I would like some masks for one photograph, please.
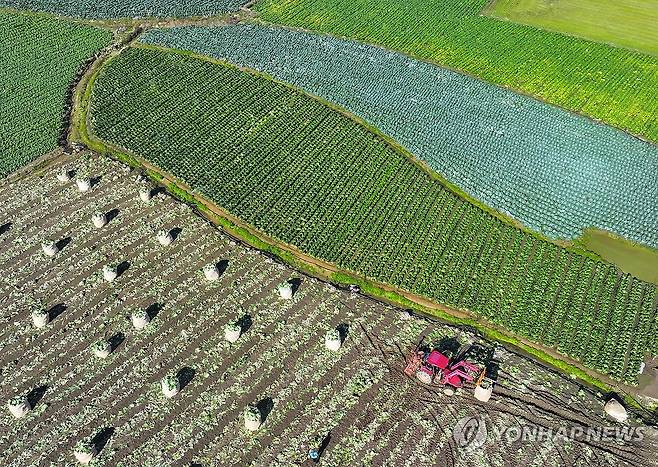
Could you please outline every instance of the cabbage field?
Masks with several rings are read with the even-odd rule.
[[[377,127],[460,188],[483,203],[511,216],[529,228],[553,238],[574,239],[586,228],[596,227],[653,247],[658,247],[658,148],[612,128],[533,99],[461,74],[367,44],[299,31],[248,24],[214,27],[186,27],[149,31],[139,39],[143,42],[190,50],[259,70],[339,105]]]
[[[68,89],[84,62],[112,40],[112,34],[108,31],[41,16],[18,14],[0,11],[0,69],[4,71],[0,76],[0,178],[57,147],[60,134],[65,124]]]
[[[0,0],[0,6],[9,7],[24,10],[42,11],[64,16],[97,19],[128,18],[137,17],[156,17],[167,18],[193,16],[207,16],[216,15],[238,10],[246,2],[242,0],[92,0]]]
[[[260,0],[254,7],[264,21],[320,31],[380,45],[470,73],[492,83],[513,88],[539,97],[549,102],[590,116],[658,142],[658,58],[507,21],[498,20],[481,14],[489,2],[485,0],[411,0],[402,3],[397,0]]]
[[[93,87],[90,108],[91,131],[99,138],[143,157],[167,173],[173,174],[226,210],[273,237],[314,256],[374,280],[390,284],[456,308],[467,309],[511,331],[551,347],[613,377],[634,383],[646,352],[658,354],[656,315],[658,304],[656,287],[617,271],[613,266],[575,254],[510,226],[455,195],[373,133],[316,100],[283,85],[237,69],[177,53],[138,47],[129,48],[102,69]]]

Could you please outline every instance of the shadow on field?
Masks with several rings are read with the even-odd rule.
[[[253,321],[251,315],[247,314],[246,314],[242,316],[242,317],[238,319],[237,324],[240,326],[241,330],[241,334],[243,334],[247,332],[251,327],[253,323]]]
[[[102,178],[100,175],[99,176],[93,177],[90,180],[90,188],[92,188],[98,185],[100,182]]]
[[[110,337],[108,341],[110,344],[113,353],[121,344],[125,340],[125,336],[123,333],[119,332]]]
[[[66,237],[66,238],[59,240],[56,244],[58,250],[61,251],[68,245],[71,243],[72,239],[71,237]]]
[[[292,287],[293,294],[295,294],[300,287],[302,283],[302,282],[301,278],[296,277],[289,280],[288,281],[288,282]]]
[[[127,261],[122,261],[117,267],[117,277],[120,277],[123,273],[129,269],[131,264]]]
[[[347,338],[349,334],[349,324],[344,322],[335,327],[337,328],[335,329],[339,332],[340,338],[342,343],[344,343]]]
[[[61,303],[56,305],[55,305],[48,310],[49,321],[53,321],[59,316],[66,311],[67,308],[65,304]]]
[[[119,209],[115,208],[112,209],[106,213],[107,223],[111,222],[117,217],[119,213]]]
[[[220,276],[227,270],[229,263],[229,261],[227,260],[222,260],[216,263],[216,267],[218,271]]]
[[[180,235],[182,233],[183,229],[179,227],[175,227],[170,230],[170,233],[174,241],[176,241]]]
[[[163,308],[163,304],[159,303],[160,302],[155,302],[148,306],[145,310],[150,319],[151,320],[155,319],[160,312]]]
[[[184,367],[178,371],[177,376],[180,385],[180,389],[183,390],[193,379],[196,373],[194,369],[190,367]]]
[[[261,421],[264,422],[267,418],[273,409],[274,405],[273,399],[270,397],[266,397],[258,402],[256,405],[261,415]]]
[[[45,385],[34,388],[26,396],[32,410],[39,402],[43,397],[45,393],[48,389],[48,385]]]
[[[12,223],[11,222],[7,222],[7,223],[1,225],[0,228],[0,235],[2,235],[8,232],[11,228],[12,227]]]
[[[91,443],[95,446],[99,453],[103,450],[116,430],[114,427],[105,427],[98,433],[92,438]]]

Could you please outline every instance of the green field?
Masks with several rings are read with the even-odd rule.
[[[599,255],[605,260],[617,265],[622,270],[648,282],[658,285],[658,250],[648,248],[635,244],[617,236],[604,231],[594,229],[590,229],[585,231],[582,237],[579,241],[583,246]]]
[[[93,87],[90,109],[91,130],[99,138],[142,157],[167,172],[175,175],[217,204],[272,237],[367,278],[394,285],[453,307],[469,310],[516,333],[555,348],[611,376],[635,383],[638,367],[646,352],[656,353],[656,287],[616,271],[611,265],[574,254],[512,227],[453,194],[389,144],[354,121],[311,98],[288,87],[231,67],[177,53],[142,48],[130,48],[102,69]]]
[[[84,61],[111,41],[112,35],[109,31],[93,28],[42,16],[15,14],[0,11],[0,69],[4,71],[0,76],[0,178],[56,147],[64,125],[68,90]]]
[[[394,0],[260,0],[255,7],[264,21],[315,30],[377,44],[464,71],[491,82],[537,96],[549,102],[588,115],[658,142],[658,58],[507,21],[502,21],[480,14],[486,5],[486,0],[412,0],[404,3]]]
[[[621,1],[609,0],[496,0],[488,11],[493,16],[542,28],[565,33],[592,40],[611,44],[658,56],[658,3],[654,0],[625,0]]]

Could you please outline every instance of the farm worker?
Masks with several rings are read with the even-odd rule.
[[[328,434],[319,434],[314,437],[313,443],[313,447],[309,450],[308,454],[308,458],[315,463],[319,462],[319,459],[322,451],[325,446],[325,441],[328,441]]]
[[[319,456],[319,451],[317,448],[313,448],[309,450],[308,456],[312,461],[317,463],[319,460],[320,454]]]

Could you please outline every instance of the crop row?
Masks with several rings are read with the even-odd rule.
[[[273,237],[341,267],[455,307],[467,309],[518,334],[546,344],[618,378],[634,383],[643,353],[655,347],[656,287],[617,272],[612,265],[582,257],[511,227],[451,193],[376,136],[343,115],[302,94],[268,80],[232,68],[170,52],[146,50],[140,47],[127,50],[103,69],[92,92],[91,117],[94,134],[139,155],[181,179],[225,209]],[[607,361],[612,345],[629,349],[622,359]],[[631,338],[629,328],[642,339]],[[601,273],[590,279],[594,270]]]
[[[18,291],[2,303],[0,341],[0,371],[5,379],[0,391],[0,463],[10,466],[72,463],[76,441],[101,432],[100,452],[90,465],[187,465],[191,463],[231,465],[288,465],[302,463],[318,434],[331,432],[330,442],[322,457],[326,465],[350,465],[371,459],[373,464],[430,465],[453,455],[457,465],[472,465],[472,457],[453,448],[452,427],[464,415],[482,416],[489,426],[535,426],[594,425],[604,423],[601,399],[565,375],[552,372],[499,346],[493,356],[500,365],[492,404],[475,407],[470,387],[450,397],[402,376],[403,355],[422,334],[433,344],[449,338],[462,342],[481,342],[473,333],[432,322],[298,274],[252,250],[243,248],[194,215],[188,207],[159,194],[144,202],[132,171],[100,156],[65,162],[77,178],[88,172],[97,180],[87,192],[80,192],[73,180],[62,184],[55,177],[58,167],[16,182],[0,195],[1,215],[12,227],[1,235],[0,279],[12,278],[10,288]],[[539,447],[530,443],[488,439],[486,452],[505,463],[578,448],[581,457],[598,459],[608,451],[588,442],[558,440]],[[609,455],[616,463],[638,458],[647,466],[654,442],[623,442],[622,451]],[[63,303],[66,307],[43,327],[35,327],[31,318],[37,297],[47,306]],[[242,408],[259,401],[266,415],[256,432],[245,430]],[[13,419],[5,401],[30,392],[34,405],[21,419]],[[337,351],[328,351],[322,336],[340,323],[347,326],[346,338]],[[155,302],[161,305],[144,328],[136,329],[130,313]],[[178,370],[186,379],[174,396],[164,397],[161,378]],[[103,279],[102,264],[127,258],[131,265],[110,283]],[[46,236],[71,238],[54,256],[48,256],[35,239]],[[248,316],[236,342],[227,341],[223,323]],[[208,281],[201,266],[222,258],[224,265],[218,278]],[[294,276],[299,287],[285,301],[275,284]],[[156,234],[158,228],[180,228],[173,242],[164,245]],[[100,228],[92,222],[93,212],[118,210]],[[111,351],[102,358],[95,351],[95,342],[111,339]],[[536,407],[530,412],[515,412],[516,405]]]
[[[216,27],[186,27],[150,31],[140,38],[142,42],[193,51],[259,70],[346,108],[393,138],[453,183],[481,202],[513,217],[528,227],[551,237],[571,239],[580,235],[585,228],[594,227],[611,231],[634,241],[658,247],[658,207],[654,201],[658,196],[658,149],[613,128],[598,124],[542,102],[452,71],[370,45],[301,31],[247,24]]]
[[[260,0],[255,7],[263,21],[319,31],[376,44],[461,70],[496,84],[516,89],[539,97],[549,102],[658,141],[658,102],[655,98],[658,87],[658,58],[507,21],[501,21],[481,14],[488,0],[435,0],[430,2],[418,0],[407,1],[403,7],[395,0]]]
[[[68,88],[85,60],[112,40],[111,32],[86,26],[40,16],[18,14],[0,11],[0,67],[3,71],[0,80],[2,90],[2,107],[0,111],[0,178],[55,148],[63,126]]]
[[[244,4],[244,0],[157,0],[153,1],[141,0],[101,0],[97,1],[89,0],[0,0],[0,6],[9,7],[23,10],[42,11],[64,16],[94,19],[101,19],[145,17],[155,17],[168,18],[194,16],[209,16],[222,14],[237,10]]]

